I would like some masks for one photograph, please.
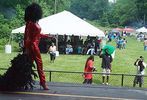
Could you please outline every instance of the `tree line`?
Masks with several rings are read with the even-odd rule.
[[[138,27],[145,26],[147,21],[147,1],[145,0],[116,0],[116,3],[111,3],[107,1],[109,0],[0,0],[0,39],[5,37],[9,37],[12,29],[19,27],[25,24],[24,21],[23,16],[24,18],[24,10],[30,3],[35,2],[39,3],[42,7],[43,11],[43,17],[44,17],[60,12],[64,10],[67,10],[80,17],[80,18],[95,22],[96,23],[104,27],[122,27],[129,26]]]

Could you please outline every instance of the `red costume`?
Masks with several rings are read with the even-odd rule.
[[[40,34],[41,30],[41,29],[38,23],[35,23],[30,21],[26,23],[25,33],[24,38],[24,45],[25,51],[32,59],[32,61],[35,61],[37,66],[37,70],[39,75],[40,81],[40,85],[44,85],[46,81],[45,79],[45,75],[43,71],[43,65],[40,52],[39,47],[38,47],[40,39],[42,36],[45,37],[43,36],[47,37],[47,36]]]
[[[86,63],[84,71],[85,72],[84,77],[86,79],[92,79],[92,75],[93,67],[93,61],[92,60],[88,60]],[[90,73],[85,73],[88,72]]]

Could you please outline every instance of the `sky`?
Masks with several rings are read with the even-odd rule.
[[[117,0],[109,0],[109,2],[115,2]]]

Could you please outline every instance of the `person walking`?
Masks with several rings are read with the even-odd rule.
[[[50,56],[50,62],[54,62],[54,61],[56,57],[56,47],[53,42],[52,44],[49,48],[48,54],[49,52]]]
[[[28,55],[32,60],[32,62],[36,61],[35,62],[37,66],[37,69],[40,81],[40,86],[42,86],[44,90],[48,90],[49,89],[46,83],[45,75],[43,69],[43,65],[41,56],[40,51],[38,45],[39,45],[39,41],[41,37],[49,37],[40,33],[41,32],[41,28],[38,23],[39,19],[43,18],[42,17],[42,10],[40,6],[36,3],[33,3],[29,5],[25,10],[25,14],[24,19],[26,23],[24,38],[24,48],[23,52],[27,54],[28,54]]]

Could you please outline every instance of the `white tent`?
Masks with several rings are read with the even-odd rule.
[[[76,36],[86,36],[91,35],[89,36],[94,36],[105,37],[104,32],[88,23],[80,18],[71,13],[67,11],[63,11],[63,12],[58,13],[41,19],[39,22],[40,27],[41,25],[42,33],[45,34],[51,34],[56,35],[54,34],[62,35],[66,34],[67,35],[72,35],[72,34]],[[25,27],[26,26],[22,26],[22,27],[12,30],[11,34],[12,33],[24,33]]]
[[[139,32],[146,33],[147,33],[147,28],[143,27],[140,28],[135,31],[137,32],[141,33]]]

